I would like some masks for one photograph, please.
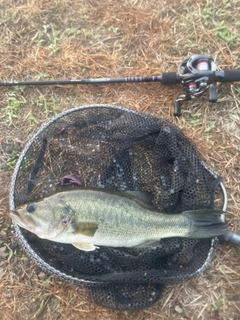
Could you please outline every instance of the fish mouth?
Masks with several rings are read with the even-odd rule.
[[[26,228],[26,224],[23,218],[18,211],[11,210],[9,213],[9,217],[16,223],[21,227]]]
[[[12,220],[14,222],[20,227],[35,234],[41,238],[42,238],[41,234],[39,233],[40,232],[36,233],[36,225],[34,221],[31,217],[27,216],[23,216],[23,215],[19,213],[19,211],[12,210],[9,212],[9,216]]]
[[[20,218],[20,215],[18,211],[13,211],[12,209],[9,213],[10,218],[11,217],[15,217],[16,216]]]

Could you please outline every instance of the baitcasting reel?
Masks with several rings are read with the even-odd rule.
[[[216,65],[211,57],[206,55],[195,55],[185,59],[179,64],[178,69],[178,74],[180,78],[186,93],[179,96],[179,98],[175,102],[174,109],[174,113],[177,117],[181,115],[181,102],[184,101],[197,98],[201,96],[208,96],[209,102],[217,102],[217,93],[215,84],[211,82],[210,75],[206,71],[214,72],[218,69]]]

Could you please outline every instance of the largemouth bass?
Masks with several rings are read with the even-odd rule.
[[[207,210],[209,209],[188,211],[178,214],[166,214],[151,210],[146,204],[131,196],[129,194],[107,191],[103,189],[90,189],[85,188],[61,192],[50,196],[34,203],[27,204],[17,208],[15,212],[10,212],[10,216],[19,226],[24,228],[42,238],[62,243],[70,243],[81,250],[90,251],[94,250],[97,246],[120,247],[146,246],[158,241],[162,238],[175,237],[200,238],[209,238],[222,235],[228,233],[228,226],[220,218],[222,211],[218,210]]]

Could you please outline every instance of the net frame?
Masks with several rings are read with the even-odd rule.
[[[15,210],[15,189],[19,171],[27,153],[29,149],[34,143],[38,138],[41,135],[45,132],[49,126],[53,124],[60,119],[74,112],[82,112],[83,110],[101,108],[107,108],[120,110],[127,113],[138,114],[140,113],[120,106],[115,106],[104,104],[98,105],[88,105],[70,109],[58,115],[45,124],[37,131],[26,145],[23,150],[19,158],[14,171],[12,178],[10,192],[10,210]],[[24,250],[39,267],[45,271],[65,281],[79,285],[83,285],[90,288],[101,285],[102,282],[97,282],[69,275],[56,268],[52,267],[49,263],[40,257],[32,248],[26,239],[20,227],[13,221],[13,226],[17,238]],[[199,269],[190,274],[186,278],[182,277],[180,279],[175,278],[173,282],[187,280],[200,274],[206,269],[212,260],[214,256],[219,245],[219,239],[214,237],[211,241],[211,246],[205,261]],[[220,182],[220,186],[223,194],[223,211],[225,211],[227,207],[227,195],[226,190],[222,182]],[[211,169],[202,161],[202,163],[209,172],[215,177],[218,175]],[[117,309],[121,309],[130,310],[135,308],[128,307],[130,308],[118,306]],[[225,216],[223,213],[222,218],[224,222]],[[105,285],[104,281],[102,285]]]

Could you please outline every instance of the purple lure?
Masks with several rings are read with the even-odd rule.
[[[60,182],[61,180],[60,184],[63,186],[67,184],[68,183],[70,183],[81,186],[83,185],[79,178],[75,175],[71,174],[67,175],[63,176],[65,177],[60,178]]]

